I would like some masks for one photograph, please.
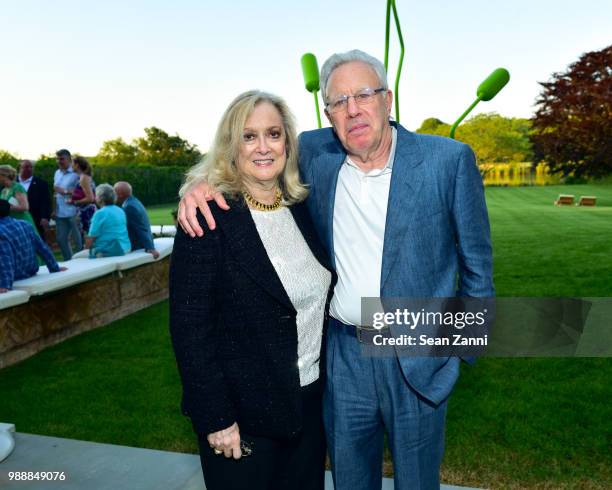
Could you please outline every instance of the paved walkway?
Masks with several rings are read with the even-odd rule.
[[[0,487],[4,490],[145,490],[205,490],[198,456],[187,454],[98,443],[20,433],[14,433],[16,446],[12,454],[0,464]],[[64,472],[67,478],[63,481],[9,481],[7,473],[12,471]],[[382,490],[393,490],[392,479],[384,478]],[[467,490],[466,487],[447,486],[443,485],[442,490]],[[333,490],[331,475],[327,472],[326,489]]]

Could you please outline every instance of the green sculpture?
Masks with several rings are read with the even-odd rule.
[[[477,90],[477,98],[455,122],[452,126],[450,132],[450,138],[454,138],[456,128],[480,101],[490,101],[507,84],[510,78],[509,72],[504,68],[498,68],[491,73],[479,86]],[[395,81],[394,91],[395,95],[395,119],[399,124],[400,120],[399,99],[399,86],[404,56],[404,43],[395,0],[387,0],[384,66],[388,72],[389,41],[390,37],[390,15],[392,10],[400,45],[400,56]],[[318,127],[321,128],[321,121],[318,97],[319,85],[319,72],[316,56],[311,53],[305,53],[301,59],[301,64],[306,90],[314,94]]]
[[[398,68],[396,75],[394,93],[395,91],[395,111],[396,115],[395,119],[398,123],[400,122],[399,101],[399,82],[403,63],[404,53],[404,43],[396,7],[395,0],[387,0],[386,19],[385,51],[384,62],[385,70],[388,70],[389,36],[390,38],[390,13],[392,9],[400,44],[400,56]]]
[[[319,71],[316,56],[311,53],[307,53],[302,56],[301,61],[302,70],[305,83],[306,90],[314,94],[315,103],[318,126],[320,128],[322,127],[321,122],[318,98],[319,84]]]
[[[477,89],[477,98],[459,118],[455,121],[450,130],[450,138],[454,139],[455,131],[457,127],[480,101],[489,101],[495,97],[508,82],[510,78],[509,72],[504,68],[497,68],[481,83]]]

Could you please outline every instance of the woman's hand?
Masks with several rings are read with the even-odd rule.
[[[226,458],[232,457],[235,459],[240,459],[242,455],[240,447],[240,435],[237,423],[236,422],[231,426],[223,430],[208,434],[207,439],[209,443],[217,455],[223,453]]]
[[[183,196],[179,204],[177,217],[180,225],[186,233],[192,237],[199,236],[203,236],[204,232],[198,222],[196,215],[197,208],[199,208],[206,220],[208,226],[211,230],[215,229],[216,224],[209,207],[207,201],[214,200],[222,210],[230,210],[221,192],[210,186],[205,181],[192,186]]]

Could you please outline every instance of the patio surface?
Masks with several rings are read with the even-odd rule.
[[[0,464],[0,487],[4,490],[78,490],[205,490],[199,459],[197,455],[122,446],[21,433],[14,433],[16,445],[12,454]],[[65,481],[9,481],[8,475],[10,471],[51,472],[64,472],[66,477]],[[382,490],[393,490],[393,479],[383,478]],[[468,490],[467,487],[461,487],[442,485],[441,490]],[[326,489],[333,490],[331,474],[326,472]]]

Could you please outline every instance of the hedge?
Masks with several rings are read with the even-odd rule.
[[[178,191],[182,182],[186,169],[182,167],[157,167],[145,165],[111,166],[94,165],[93,178],[96,184],[107,183],[113,184],[118,181],[128,181],[132,186],[134,195],[146,206],[169,203],[178,201]],[[53,176],[58,167],[55,161],[45,160],[39,160],[36,164],[34,172],[39,177],[47,181],[52,195],[53,191]]]

